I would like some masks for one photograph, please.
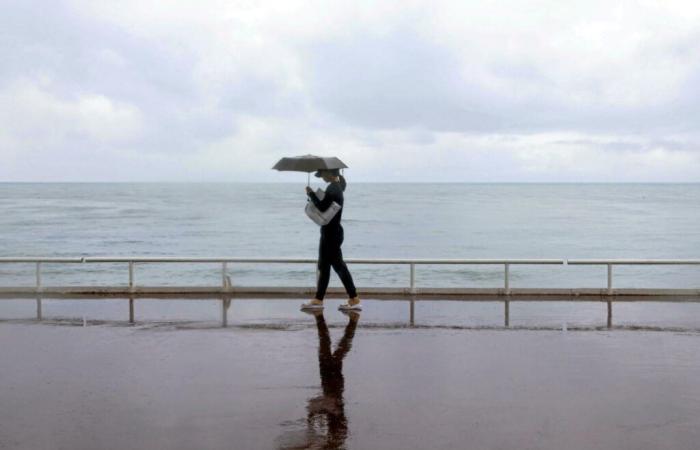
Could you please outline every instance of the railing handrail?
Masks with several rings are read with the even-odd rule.
[[[59,263],[63,262],[70,263],[78,263],[82,262],[89,263],[126,262],[161,263],[221,263],[225,262],[234,263],[313,263],[317,262],[317,258],[279,257],[192,257],[170,256],[155,257],[145,256],[134,256],[130,257],[122,256],[102,257],[58,258],[48,257],[0,257],[0,263],[27,263],[36,262]],[[482,264],[564,264],[564,259],[534,259],[512,258],[488,259],[441,259],[419,258],[346,258],[345,262],[359,264]]]
[[[567,259],[567,265],[648,265],[693,265],[700,264],[700,259]]]
[[[316,263],[318,258],[272,257],[261,258],[257,257],[86,257],[84,262],[158,262],[163,263],[172,262],[176,263],[183,262],[202,262],[221,263],[225,262],[236,263]],[[345,258],[345,262],[359,264],[500,264],[565,264],[563,259],[464,259],[440,259],[418,258]]]
[[[431,265],[448,264],[516,264],[535,265],[539,264],[600,265],[700,265],[700,259],[597,259],[556,259],[544,258],[540,259],[526,258],[472,258],[468,259],[450,258],[345,258],[346,262],[358,264],[427,264]],[[316,262],[317,258],[281,257],[223,257],[139,256],[62,257],[13,257],[0,257],[0,263],[96,263],[119,262],[170,263],[221,263],[225,262],[236,263],[311,263]]]
[[[42,262],[51,263],[80,263],[84,262],[85,258],[79,257],[0,257],[0,263],[44,263]]]

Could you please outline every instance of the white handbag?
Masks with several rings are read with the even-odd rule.
[[[337,202],[333,201],[329,207],[323,212],[318,209],[313,202],[309,199],[306,204],[305,211],[306,215],[319,226],[327,225],[340,210],[342,207]],[[319,200],[323,200],[325,196],[325,192],[319,188],[316,192],[316,195]]]

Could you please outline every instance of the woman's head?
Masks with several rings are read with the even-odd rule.
[[[340,173],[340,169],[319,169],[315,174],[316,177],[322,178],[325,182],[329,183],[334,182],[340,182],[343,191],[347,184],[344,178]]]
[[[338,181],[339,174],[339,170],[337,169],[319,169],[315,174],[315,176],[323,179],[324,181],[329,182]]]

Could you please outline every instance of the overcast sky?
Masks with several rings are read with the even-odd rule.
[[[310,153],[340,156],[349,166],[348,181],[700,181],[700,1],[649,1],[395,1],[191,1],[3,0],[0,24],[0,181],[305,181],[306,176],[269,170],[280,157]]]

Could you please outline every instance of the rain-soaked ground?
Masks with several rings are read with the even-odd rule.
[[[365,311],[357,316],[342,315],[333,300],[322,316],[297,312],[298,300],[233,300],[228,307],[227,329],[222,327],[221,300],[135,300],[135,325],[128,325],[128,301],[116,300],[42,300],[42,323],[35,322],[35,300],[0,300],[0,449],[286,449],[319,448],[376,449],[697,449],[700,435],[700,304],[614,303],[612,328],[608,329],[606,303],[512,302],[509,306],[509,328],[505,327],[503,302],[416,302],[412,322],[409,302],[365,301]]]

